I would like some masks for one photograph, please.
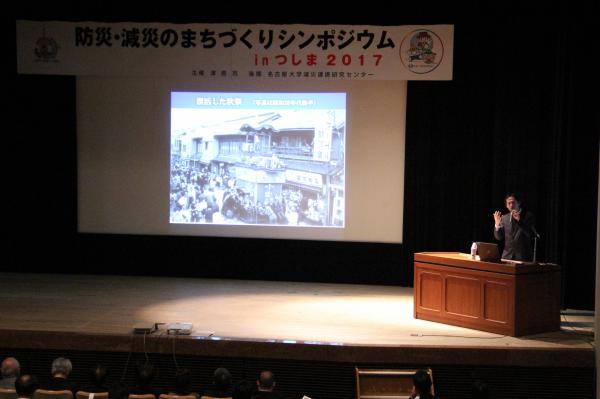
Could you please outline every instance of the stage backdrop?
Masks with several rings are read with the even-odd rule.
[[[589,54],[589,40],[596,30],[595,21],[554,17],[541,20],[515,17],[501,20],[480,19],[456,22],[453,80],[444,82],[409,81],[407,105],[405,207],[402,244],[361,243],[315,241],[93,234],[77,233],[77,184],[76,79],[70,76],[24,75],[15,73],[16,59],[7,56],[12,94],[7,96],[14,125],[8,136],[9,160],[8,175],[8,257],[1,267],[3,271],[73,272],[68,261],[80,266],[76,272],[175,275],[183,276],[412,285],[412,258],[414,251],[468,251],[472,240],[493,240],[493,210],[503,210],[503,196],[507,190],[522,190],[529,208],[537,215],[541,237],[539,258],[563,265],[563,304],[567,307],[593,309],[598,186],[598,124],[596,103],[589,100],[597,95],[598,77],[578,55]],[[377,16],[355,15],[353,22],[396,23],[397,17],[377,12]],[[245,22],[269,19],[252,13],[236,18]],[[345,19],[335,13],[335,17],[318,14],[321,23]],[[305,16],[284,16],[285,21],[297,19],[308,23],[315,15]],[[211,21],[233,19],[229,11],[212,17]],[[145,266],[157,262],[165,267],[153,269]]]

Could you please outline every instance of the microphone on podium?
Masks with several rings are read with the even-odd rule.
[[[537,242],[539,238],[540,240],[540,236],[536,229],[534,225],[533,226],[532,224],[531,229],[534,234],[534,239],[533,258],[533,263],[537,263]]]

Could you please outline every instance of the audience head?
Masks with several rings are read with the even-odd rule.
[[[99,386],[103,386],[106,380],[107,374],[108,376],[108,372],[107,368],[99,364],[90,370],[90,375],[91,381],[94,385]]]
[[[428,395],[431,394],[432,381],[429,374],[426,370],[417,370],[413,376],[413,384],[415,389],[420,396]]]
[[[214,373],[214,383],[217,388],[223,390],[230,388],[232,383],[232,378],[230,372],[225,368],[217,368]]]
[[[176,371],[175,380],[175,387],[177,395],[188,395],[191,391],[191,372],[187,369],[180,369]]]
[[[25,374],[16,379],[15,384],[15,388],[18,398],[31,398],[38,387],[38,383],[36,377],[31,375]]]
[[[483,381],[479,380],[475,380],[472,385],[471,396],[472,399],[489,399],[490,397],[490,390],[488,385]]]
[[[2,361],[1,368],[1,376],[4,378],[17,378],[20,374],[20,365],[17,359],[13,357],[7,357]]]
[[[266,370],[261,372],[258,381],[257,380],[258,389],[262,391],[271,391],[274,389],[275,385],[275,381],[274,374],[270,371]]]
[[[252,395],[254,391],[254,387],[252,383],[246,380],[242,380],[235,384],[233,392],[232,399],[251,399]]]
[[[144,363],[146,364],[141,365],[138,370],[138,376],[137,374],[138,384],[141,386],[147,386],[151,383],[155,376],[155,370],[153,366],[149,363]]]
[[[72,370],[72,362],[68,359],[63,357],[59,357],[54,360],[52,364],[51,374],[55,377],[60,377],[67,378]]]

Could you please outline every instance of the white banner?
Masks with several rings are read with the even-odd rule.
[[[18,72],[26,74],[120,76],[171,76],[201,79],[288,80],[451,80],[453,56],[453,25],[406,26],[313,25],[197,24],[69,22],[51,21],[42,22],[19,20],[17,24],[17,52]]]

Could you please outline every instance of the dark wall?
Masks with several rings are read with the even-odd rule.
[[[591,21],[570,19],[538,20],[514,17],[471,22],[453,18],[397,18],[369,13],[363,16],[344,17],[337,14],[310,16],[308,12],[286,17],[257,13],[205,13],[199,18],[163,15],[151,8],[141,18],[131,10],[116,10],[102,3],[93,3],[86,9],[76,5],[69,11],[34,9],[17,12],[17,18],[57,19],[142,20],[184,22],[222,21],[288,23],[293,22],[386,24],[455,23],[454,80],[449,82],[408,82],[404,227],[403,245],[279,240],[77,234],[77,196],[75,79],[71,77],[17,75],[13,57],[8,59],[10,97],[8,141],[7,190],[9,199],[8,260],[0,266],[2,271],[72,271],[86,273],[113,273],[382,284],[412,285],[412,253],[419,251],[468,251],[472,240],[492,241],[493,210],[503,210],[504,193],[515,190],[522,192],[527,205],[536,214],[541,237],[537,258],[563,265],[563,306],[593,309],[594,292],[598,163],[598,118],[593,99],[598,93],[598,78],[590,65]]]
[[[598,164],[598,121],[593,103],[589,101],[598,90],[598,78],[584,71],[573,55],[585,51],[586,44],[577,38],[591,34],[591,26],[582,21],[552,21],[531,25],[524,19],[515,18],[498,23],[456,24],[454,78],[452,82],[410,82],[408,93],[405,231],[406,249],[413,244],[409,252],[428,250],[467,250],[469,242],[476,240],[492,240],[493,210],[504,210],[504,194],[515,190],[524,196],[525,203],[537,217],[537,229],[541,235],[538,250],[538,259],[563,265],[564,306],[593,308],[595,265]]]

